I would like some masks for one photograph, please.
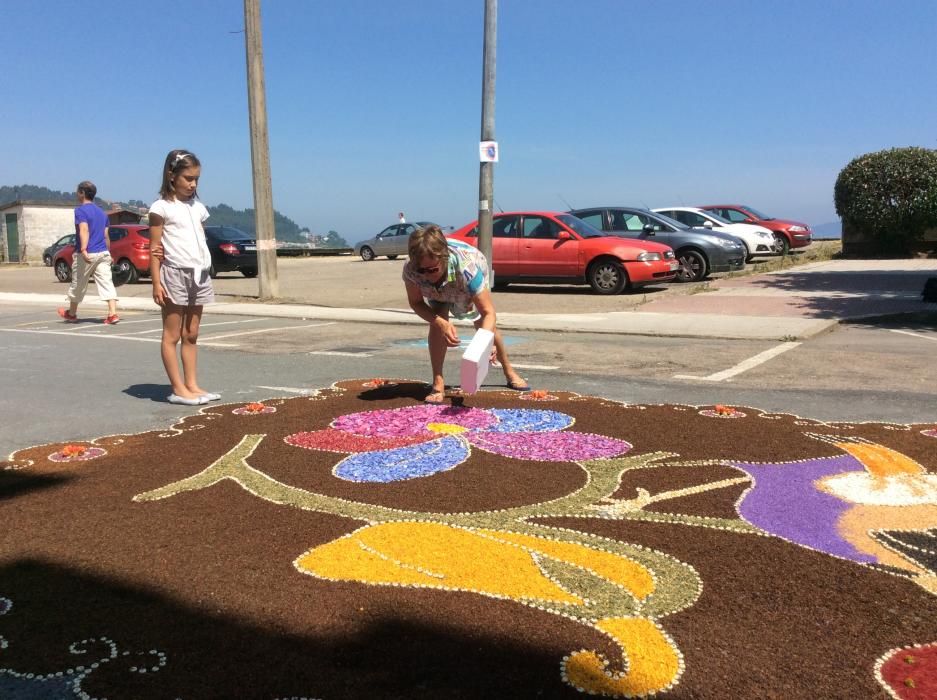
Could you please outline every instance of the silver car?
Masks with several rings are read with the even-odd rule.
[[[401,255],[406,255],[408,251],[408,242],[410,234],[419,228],[437,224],[426,221],[421,222],[396,224],[387,227],[376,236],[355,244],[354,253],[361,256],[362,260],[369,261],[383,254],[392,260]]]

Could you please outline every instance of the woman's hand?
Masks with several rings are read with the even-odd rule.
[[[161,261],[165,260],[164,259],[164,252],[163,248],[161,244],[151,245],[150,250],[150,255]]]
[[[445,340],[448,347],[457,347],[460,343],[460,339],[456,328],[452,322],[437,316],[436,322],[443,334]]]

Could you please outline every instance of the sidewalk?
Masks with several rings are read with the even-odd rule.
[[[713,280],[695,285],[672,285],[666,289],[611,298],[597,297],[575,288],[568,293],[515,293],[509,303],[501,303],[511,292],[495,292],[496,308],[525,308],[524,312],[501,310],[498,315],[499,328],[510,330],[574,332],[681,337],[704,337],[738,339],[805,339],[824,332],[842,321],[887,315],[937,311],[937,305],[921,302],[921,291],[927,279],[937,275],[937,260],[912,259],[908,260],[835,260],[799,266],[782,271]],[[399,284],[399,267],[369,265],[369,276],[388,279],[378,284],[363,284],[357,297],[349,301],[347,287],[335,289],[334,285],[290,282],[293,303],[262,303],[258,301],[221,301],[211,306],[211,314],[258,315],[316,320],[396,324],[423,324],[407,307],[387,308],[389,287]],[[52,310],[63,303],[64,286],[60,295],[35,291],[0,291],[0,302],[38,303]],[[155,311],[147,284],[119,288],[121,309]],[[105,305],[89,294],[81,308],[103,309]],[[247,280],[217,280],[217,289],[238,284],[242,291]],[[3,275],[1,288],[7,290],[17,281]],[[36,285],[22,284],[27,289],[37,289]]]

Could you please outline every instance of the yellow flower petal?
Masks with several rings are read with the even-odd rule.
[[[607,618],[596,623],[596,627],[610,635],[620,646],[627,659],[628,672],[620,675],[613,675],[607,671],[608,662],[594,651],[581,651],[570,655],[565,664],[565,676],[568,682],[585,692],[609,696],[644,696],[666,690],[676,682],[682,670],[682,660],[673,642],[650,620],[643,618]]]
[[[843,442],[839,442],[835,445],[850,454],[862,463],[870,474],[881,477],[903,474],[917,475],[925,473],[924,468],[917,462],[901,453],[878,444]]]

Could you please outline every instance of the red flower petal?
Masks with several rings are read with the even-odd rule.
[[[435,438],[435,435],[421,436],[404,436],[391,438],[371,437],[358,436],[339,430],[329,428],[322,430],[296,433],[288,436],[284,439],[287,444],[308,449],[316,449],[326,451],[345,453],[357,453],[384,450],[421,443]]]

